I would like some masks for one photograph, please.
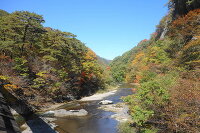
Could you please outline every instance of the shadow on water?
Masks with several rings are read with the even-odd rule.
[[[27,124],[30,128],[33,133],[56,133],[55,130],[53,130],[49,124],[48,124],[42,119],[38,116],[36,115],[34,115],[30,118],[28,119],[31,119],[26,121]]]
[[[14,118],[11,112],[9,107],[13,108],[16,112],[26,119],[26,122],[28,126],[29,126],[33,133],[57,133],[50,127],[51,126],[47,123],[37,115],[35,114],[34,113],[33,109],[24,101],[16,97],[12,94],[6,89],[2,86],[6,84],[1,81],[0,79],[0,133],[19,133],[21,132],[19,127]]]
[[[89,113],[89,115],[85,117],[76,117],[58,118],[55,122],[57,126],[58,124],[58,126],[57,130],[61,133],[117,133],[117,128],[118,122],[114,119],[111,118],[112,115],[115,114],[115,113],[98,109],[99,106],[101,106],[97,103],[100,101],[91,101],[89,102],[79,102],[78,104],[79,106],[76,105],[75,108],[70,107],[70,109],[82,109],[80,108],[86,109]],[[134,87],[128,84],[123,84],[119,87],[120,89],[113,95],[109,96],[103,99],[111,100],[115,103],[122,102],[122,100],[120,99],[122,96],[126,96],[132,94],[132,92],[130,88]],[[69,109],[69,106],[65,106],[66,108],[64,109]]]
[[[20,115],[15,116],[15,119],[19,126],[23,126],[22,125],[26,123],[27,124],[31,131],[33,133],[56,133],[56,131],[52,128],[48,122],[49,121],[44,119],[46,118],[41,117],[37,114],[34,114],[30,116],[26,118],[25,118]],[[21,127],[21,131],[22,131],[26,130],[23,128],[25,127]],[[30,130],[29,129],[27,130],[26,131]]]
[[[86,116],[82,117],[72,117],[58,118],[55,122],[55,124],[59,126],[55,128],[60,133],[117,133],[117,129],[118,121],[115,120],[110,117],[115,113],[99,109],[97,108],[101,106],[97,103],[100,101],[96,101],[82,102],[74,101],[72,102],[67,104],[61,107],[61,108],[69,110],[74,109],[84,109],[88,111],[90,113]],[[57,133],[51,128],[52,127],[37,115],[34,115],[27,120],[26,121],[27,125],[29,126],[33,133]],[[121,98],[122,96],[126,96],[132,94],[132,92],[130,88],[132,88],[133,87],[128,84],[124,84],[119,87],[120,89],[114,94],[103,99],[111,100],[115,103],[122,102]]]

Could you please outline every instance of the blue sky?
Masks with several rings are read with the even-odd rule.
[[[64,31],[70,32],[78,36],[77,38],[80,40],[100,56],[108,59],[112,59],[117,56],[121,55],[135,46],[139,42],[144,39],[148,39],[151,33],[155,32],[155,27],[159,22],[162,17],[167,14],[167,7],[163,5],[165,5],[168,0],[0,0],[0,9],[6,10],[10,13],[17,10],[21,10],[33,12],[44,16],[45,22],[44,26],[50,27]]]

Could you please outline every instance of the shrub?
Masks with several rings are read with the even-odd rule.
[[[200,66],[200,37],[196,37],[196,39],[191,41],[187,44],[186,45],[183,49],[180,59],[180,61],[179,61],[181,65],[187,66],[190,69],[194,69],[196,67]]]
[[[173,87],[170,90],[171,97],[170,98],[170,103],[166,106],[165,107],[164,113],[165,115],[168,132],[194,133],[199,132],[200,128],[199,126],[200,118],[199,120],[200,112],[200,102],[199,104],[200,98],[200,83],[197,81],[189,79],[180,79],[178,83]]]
[[[149,75],[143,79],[140,79],[143,81],[140,85],[137,90],[137,93],[131,96],[124,98],[124,101],[129,103],[128,104],[130,105],[130,109],[132,118],[136,125],[138,131],[150,132],[150,130],[146,130],[147,127],[149,127],[148,129],[152,128],[152,133],[155,130],[152,125],[146,124],[149,122],[156,121],[154,120],[159,120],[161,121],[163,108],[165,106],[169,103],[170,95],[168,89],[169,88],[173,86],[176,82],[178,75],[176,72],[169,72],[168,74],[155,76],[155,74],[150,72],[149,71]]]
[[[196,10],[191,11],[186,15],[182,17],[180,17],[174,21],[173,22],[169,28],[168,36],[172,39],[175,40],[175,43],[172,43],[170,46],[171,50],[169,50],[170,52],[174,54],[178,54],[179,51],[195,36],[196,36],[200,35],[200,27],[199,23],[200,19],[199,20],[200,13],[200,9],[196,9]]]
[[[131,123],[127,122],[121,122],[118,126],[118,132],[121,133],[136,133],[135,129],[132,127],[131,128]]]
[[[20,73],[21,76],[28,76],[28,66],[27,65],[28,61],[26,59],[22,58],[19,58],[17,57],[13,60],[15,61],[14,68],[18,73]]]

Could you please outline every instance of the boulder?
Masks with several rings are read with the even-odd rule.
[[[104,105],[110,104],[113,104],[113,101],[107,100],[103,100],[98,103]]]
[[[56,111],[48,111],[44,113],[41,115],[45,117],[50,117],[54,116],[55,112]]]
[[[83,109],[79,110],[70,110],[68,111],[64,109],[58,109],[60,110],[56,110],[54,111],[54,115],[55,117],[59,117],[74,116],[85,116],[89,113],[87,111]]]
[[[19,115],[14,109],[10,108],[10,110],[13,116],[14,115],[15,117],[15,115]]]
[[[83,109],[77,110],[70,110],[68,111],[64,109],[61,109],[53,111],[48,111],[42,114],[41,116],[46,117],[59,117],[74,116],[85,116],[89,113],[87,111]]]

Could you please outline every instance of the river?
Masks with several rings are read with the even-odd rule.
[[[61,133],[117,133],[117,129],[118,121],[117,121],[110,116],[114,114],[113,112],[105,111],[97,108],[101,105],[98,104],[99,101],[87,101],[85,102],[79,102],[73,103],[74,107],[67,104],[61,107],[61,108],[70,109],[84,109],[88,111],[89,113],[89,115],[85,117],[76,117],[58,118],[55,122],[57,126],[58,124],[57,130]],[[110,100],[112,100],[114,103],[115,104],[123,101],[120,99],[122,96],[126,96],[132,94],[132,92],[130,88],[132,88],[132,86],[128,84],[122,84],[121,86],[120,84],[118,91],[113,95],[111,95],[103,99]]]
[[[75,110],[78,109],[84,109],[88,111],[88,115],[83,117],[68,117],[58,118],[53,122],[57,125],[56,130],[60,133],[117,133],[117,129],[118,121],[110,117],[114,114],[114,112],[106,111],[98,108],[102,105],[98,104],[100,100],[92,101],[74,101],[67,103],[57,109]],[[29,131],[23,131],[23,133],[28,133],[32,130],[33,133],[55,133],[55,131],[50,128],[43,120],[38,117],[34,118],[26,122],[30,127]],[[117,90],[114,94],[104,98],[103,100],[111,100],[115,104],[122,102],[124,102],[120,99],[122,96],[126,96],[132,94],[131,88],[134,87],[129,84],[123,84],[119,86]],[[19,124],[24,122],[23,120],[19,120]]]

